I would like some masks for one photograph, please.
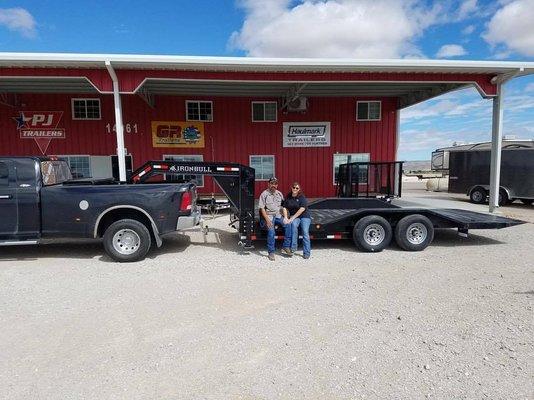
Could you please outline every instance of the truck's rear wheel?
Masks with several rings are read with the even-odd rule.
[[[104,247],[108,255],[116,261],[121,262],[131,262],[140,260],[144,258],[151,246],[151,239],[149,231],[145,225],[138,221],[130,219],[122,219],[111,224],[105,231],[103,239]]]
[[[480,187],[475,187],[477,188],[472,189],[470,193],[470,198],[471,202],[477,204],[481,204],[485,203],[488,195],[486,190],[484,188]]]
[[[410,251],[419,251],[423,250],[432,242],[434,235],[434,230],[432,222],[426,217],[424,215],[414,214],[402,218],[398,223],[395,230],[395,238],[397,243],[402,249]]]
[[[368,252],[380,252],[390,244],[392,237],[392,228],[388,221],[382,217],[377,215],[370,215],[360,219],[355,225],[353,231],[353,239],[356,245],[360,250]]]

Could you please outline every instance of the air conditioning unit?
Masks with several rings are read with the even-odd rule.
[[[288,103],[287,108],[288,111],[293,112],[299,112],[306,111],[307,109],[308,102],[306,97],[297,97]]]

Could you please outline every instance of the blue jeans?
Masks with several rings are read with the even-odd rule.
[[[291,249],[296,252],[298,245],[298,231],[299,225],[302,231],[303,241],[303,254],[309,256],[311,253],[311,245],[309,233],[309,229],[311,222],[311,218],[295,218],[291,224],[292,232]]]
[[[270,254],[275,252],[275,226],[280,225],[284,227],[284,237],[283,248],[290,248],[292,236],[291,235],[291,224],[283,225],[283,217],[274,217],[270,216],[272,222],[273,222],[272,226],[268,229],[267,238],[267,245],[268,253]],[[265,221],[262,217],[261,223],[260,223],[262,227],[266,227]]]

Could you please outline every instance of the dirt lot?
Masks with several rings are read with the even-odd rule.
[[[0,248],[0,398],[11,399],[332,399],[404,399],[425,398],[448,399],[530,399],[534,397],[534,331],[533,314],[534,282],[533,223],[496,231],[473,231],[469,238],[461,238],[453,231],[439,231],[430,248],[420,253],[406,253],[393,246],[379,254],[359,254],[348,241],[312,242],[312,259],[278,257],[275,263],[268,261],[262,242],[252,254],[242,255],[235,245],[237,238],[227,226],[227,215],[208,222],[213,228],[206,241],[198,232],[166,238],[163,248],[151,252],[144,262],[117,265],[104,255],[100,244],[58,244],[27,248]],[[487,209],[458,200],[451,203],[445,194],[426,193],[415,186],[405,192],[404,203]],[[534,222],[534,207],[514,206],[502,209],[503,214]]]

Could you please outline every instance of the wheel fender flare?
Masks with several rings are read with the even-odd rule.
[[[108,208],[101,212],[97,218],[95,223],[94,230],[94,238],[98,238],[98,231],[99,225],[102,219],[108,212],[119,209],[133,209],[142,213],[149,219],[151,226],[152,232],[155,238],[158,249],[162,245],[162,241],[159,234],[159,231],[153,219],[146,211],[139,207],[130,205],[117,205]]]

